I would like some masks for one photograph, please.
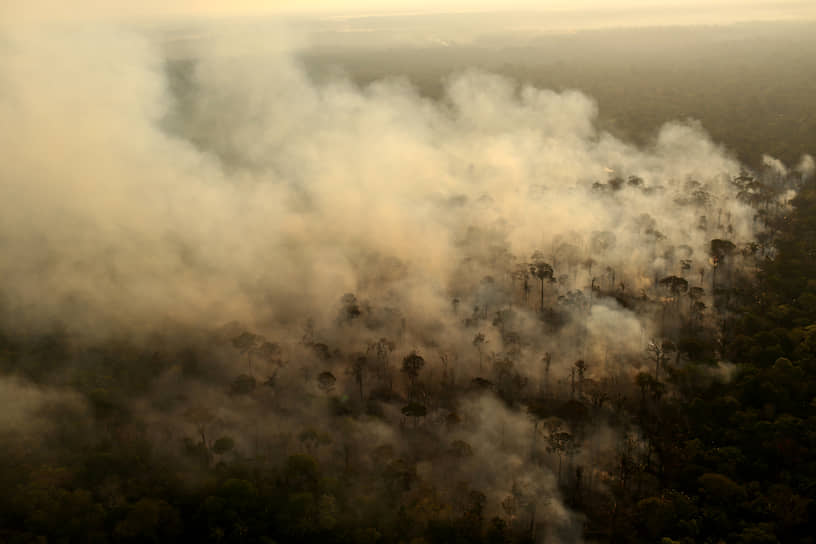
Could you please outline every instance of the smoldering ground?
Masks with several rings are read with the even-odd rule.
[[[764,228],[746,188],[733,183],[742,167],[693,120],[668,123],[641,149],[597,128],[594,100],[577,91],[553,92],[474,70],[452,73],[438,102],[419,95],[408,79],[390,78],[361,87],[340,76],[314,82],[296,61],[292,40],[282,29],[238,35],[228,33],[191,43],[181,59],[165,41],[122,27],[87,26],[6,31],[0,46],[0,115],[6,127],[0,134],[0,310],[5,334],[29,338],[58,333],[63,364],[45,372],[13,369],[50,383],[84,410],[70,392],[92,368],[139,375],[138,393],[121,402],[139,416],[140,431],[160,451],[175,456],[185,436],[187,449],[228,460],[238,455],[273,458],[304,450],[328,464],[374,468],[385,463],[417,493],[422,481],[437,483],[441,497],[458,497],[464,485],[488,512],[524,522],[545,514],[551,520],[546,539],[578,540],[577,519],[561,502],[561,464],[575,459],[563,436],[599,437],[587,457],[591,464],[616,447],[604,427],[576,430],[558,410],[541,426],[513,400],[570,389],[576,395],[573,361],[587,360],[586,389],[606,379],[622,385],[644,365],[650,340],[672,336],[688,309],[657,280],[674,275],[702,288],[698,298],[712,306],[712,239],[726,239],[743,248]],[[775,206],[783,208],[814,161],[804,158],[795,177],[775,158],[764,160],[779,190]],[[11,396],[36,404],[53,390],[32,393],[10,381]],[[33,411],[21,408],[12,424],[24,428]],[[214,442],[227,435],[235,445],[214,455]],[[91,404],[112,401],[97,382]],[[424,359],[418,367],[405,366],[414,351]],[[341,425],[327,422],[327,411],[346,418]],[[712,318],[703,304],[698,321]]]

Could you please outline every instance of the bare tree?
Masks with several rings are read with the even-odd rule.
[[[482,332],[478,332],[474,337],[472,342],[473,346],[477,349],[479,357],[479,369],[481,373],[483,369],[483,347],[487,342],[485,336]]]

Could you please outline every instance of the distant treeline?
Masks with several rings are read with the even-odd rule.
[[[324,47],[303,51],[301,58],[317,77],[339,67],[363,84],[390,75],[407,76],[425,95],[440,97],[447,75],[458,70],[480,69],[504,75],[541,88],[578,89],[598,100],[601,126],[617,135],[643,143],[650,143],[660,125],[671,120],[698,119],[713,138],[735,152],[742,163],[757,168],[765,152],[793,165],[803,153],[811,153],[816,134],[816,60],[811,53],[816,47],[814,23],[746,23],[724,27],[680,27],[596,30],[567,34],[545,35],[498,33],[472,43],[408,47]]]

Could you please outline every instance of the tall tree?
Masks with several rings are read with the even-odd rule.
[[[545,281],[550,282],[554,282],[554,271],[552,266],[544,260],[543,252],[537,251],[532,255],[530,267],[530,273],[540,281],[540,312],[544,313],[544,287]]]

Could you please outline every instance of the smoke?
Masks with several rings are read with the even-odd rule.
[[[505,240],[512,254],[526,257],[538,248],[549,252],[554,241],[566,236],[585,246],[592,231],[615,232],[617,245],[609,260],[639,271],[661,266],[656,257],[639,250],[642,233],[628,218],[649,214],[668,246],[681,241],[701,253],[706,241],[695,231],[697,210],[677,205],[694,179],[718,202],[728,199],[727,175],[738,172],[738,164],[694,123],[666,124],[649,149],[639,149],[595,129],[596,104],[578,91],[560,93],[528,87],[493,75],[468,72],[451,76],[443,104],[421,98],[406,80],[392,79],[359,88],[342,79],[314,85],[288,54],[267,46],[255,54],[237,54],[234,42],[210,44],[198,56],[180,97],[158,46],[134,32],[82,29],[8,35],[1,55],[5,91],[0,105],[6,124],[2,144],[2,218],[5,315],[28,324],[56,318],[77,329],[127,327],[138,329],[158,320],[209,325],[229,321],[288,320],[321,313],[340,294],[366,288],[366,295],[398,299],[406,315],[426,315],[446,305],[462,260],[486,252],[486,232]],[[642,178],[645,189],[625,186],[619,195],[601,196],[588,190],[594,180],[605,181],[609,170]],[[732,221],[737,239],[751,238],[747,211],[735,205]]]
[[[762,161],[763,165],[775,174],[779,176],[786,176],[788,172],[787,167],[779,160],[775,158],[768,155],[762,155]],[[805,160],[803,157],[803,163]]]
[[[816,162],[812,156],[808,154],[802,156],[800,161],[796,167],[796,171],[800,173],[806,179],[811,177],[816,169]]]
[[[0,416],[0,435],[5,436],[9,433],[18,433],[17,438],[23,437],[32,438],[34,434],[39,434],[41,439],[43,433],[48,431],[51,427],[49,413],[56,410],[71,411],[81,415],[84,410],[84,405],[79,396],[71,392],[33,386],[18,379],[3,377],[0,381],[0,392],[7,405]]]
[[[155,444],[172,444],[168,437],[200,435],[205,447],[223,435],[235,436],[235,451],[308,452],[325,460],[355,457],[362,465],[386,451],[417,460],[418,450],[451,447],[467,460],[416,465],[418,477],[452,483],[454,473],[484,492],[493,516],[508,496],[524,503],[525,512],[548,512],[562,540],[578,525],[558,498],[558,476],[529,459],[545,454],[534,420],[479,391],[461,402],[431,402],[420,439],[401,438],[400,430],[421,418],[384,401],[375,417],[348,421],[342,430],[326,428],[326,398],[330,389],[341,399],[331,409],[342,413],[358,396],[405,400],[441,398],[448,388],[489,388],[505,399],[564,380],[575,359],[587,358],[589,375],[600,380],[610,361],[642,360],[648,339],[671,327],[672,298],[662,291],[662,314],[655,303],[658,279],[671,275],[693,278],[710,267],[710,240],[723,237],[738,246],[754,240],[755,210],[739,198],[733,180],[741,166],[693,120],[664,124],[649,145],[639,148],[597,128],[596,102],[578,91],[553,92],[474,70],[451,74],[439,102],[421,96],[406,78],[389,78],[361,87],[342,77],[314,82],[296,61],[294,40],[281,30],[218,37],[186,44],[190,58],[180,58],[154,37],[123,28],[86,26],[6,31],[0,43],[0,213],[0,317],[6,332],[61,330],[78,345],[123,336],[152,351],[173,342],[154,342],[156,332],[204,330],[206,351],[209,382],[190,380],[177,364],[155,379],[149,394],[131,402]],[[0,431],[32,416],[46,395],[15,382],[0,383],[6,396],[21,397],[20,408],[0,421]],[[414,349],[426,358],[422,377],[411,381],[393,370]],[[248,329],[264,334],[254,349],[238,356],[229,341]],[[360,356],[380,365],[349,379],[348,360]],[[262,384],[228,380],[245,373],[267,380]],[[814,160],[806,155],[796,170],[811,176]],[[613,299],[615,293],[642,301],[635,309]],[[553,379],[541,369],[544,353],[552,354]],[[766,155],[763,163],[783,175],[786,166]],[[553,274],[529,274],[546,260]],[[462,422],[449,433],[450,418]],[[318,372],[332,376],[315,383]],[[537,505],[540,495],[554,502]]]

